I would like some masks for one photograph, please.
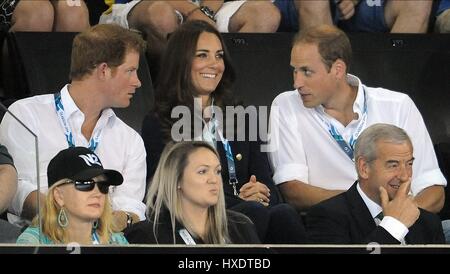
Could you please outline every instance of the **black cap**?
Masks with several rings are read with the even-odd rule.
[[[67,178],[74,181],[81,181],[90,180],[95,177],[104,174],[107,178],[107,185],[119,185],[123,183],[123,178],[119,171],[104,169],[98,156],[86,147],[70,147],[59,152],[50,162],[47,169],[48,187],[50,187],[61,179]]]

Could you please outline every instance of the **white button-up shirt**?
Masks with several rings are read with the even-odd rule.
[[[296,180],[315,186],[331,190],[347,190],[358,179],[354,163],[342,149],[328,131],[327,128],[318,116],[326,117],[340,133],[344,139],[348,143],[363,116],[364,100],[367,100],[367,121],[364,128],[376,123],[385,123],[392,124],[404,129],[412,140],[415,160],[413,167],[413,175],[411,189],[414,196],[425,188],[434,185],[446,185],[446,181],[438,165],[432,142],[420,113],[415,105],[408,95],[381,88],[372,88],[362,85],[359,79],[352,75],[348,75],[347,80],[350,85],[358,87],[358,93],[353,108],[354,112],[358,114],[358,119],[345,126],[324,112],[322,106],[314,108],[306,108],[303,104],[301,98],[296,90],[282,93],[275,98],[272,104],[270,122],[269,156],[274,172],[274,181],[278,184],[289,181]]]
[[[124,176],[124,182],[119,186],[110,188],[110,196],[113,210],[121,210],[136,213],[141,220],[145,219],[145,205],[142,201],[144,197],[146,182],[146,154],[143,141],[139,134],[117,117],[112,109],[104,109],[92,133],[94,137],[101,130],[100,141],[94,153],[99,156],[104,168],[117,170]],[[23,122],[29,129],[35,133],[38,139],[39,153],[39,167],[40,189],[42,193],[46,193],[48,189],[47,178],[47,167],[50,160],[60,151],[69,146],[61,123],[56,112],[54,94],[48,94],[22,99],[9,106],[9,110]],[[7,113],[0,124],[0,143],[7,147],[14,160],[18,175],[19,182],[17,192],[9,209],[19,217],[23,208],[23,204],[30,192],[37,190],[36,152],[34,139],[30,133]],[[61,96],[65,117],[71,129],[76,146],[89,146],[89,142],[81,132],[81,127],[84,121],[84,115],[76,105],[69,93],[66,85],[61,91]],[[21,220],[10,217],[10,221],[21,224]]]

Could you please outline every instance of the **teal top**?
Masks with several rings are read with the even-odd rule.
[[[24,232],[19,236],[16,242],[17,244],[21,244],[36,245],[40,244],[39,239],[39,231],[37,227],[33,227],[29,226],[31,227],[26,228]],[[128,242],[124,236],[123,233],[112,233],[109,242],[109,244],[116,245],[126,245],[129,243]],[[45,235],[41,235],[42,240],[42,244],[55,244],[52,240]]]

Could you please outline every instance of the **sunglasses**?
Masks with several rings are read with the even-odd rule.
[[[93,180],[86,180],[84,181],[68,181],[65,183],[73,183],[76,189],[80,191],[86,192],[94,190],[95,184],[97,184],[99,191],[103,194],[108,194],[109,190],[109,185],[107,181],[102,181],[96,182]]]

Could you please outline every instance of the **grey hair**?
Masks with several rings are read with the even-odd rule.
[[[371,162],[377,158],[377,143],[382,140],[383,141],[396,144],[402,144],[407,142],[412,144],[410,139],[406,132],[401,128],[394,125],[388,124],[378,123],[370,126],[364,130],[358,138],[355,147],[354,156],[356,169],[357,167],[357,160],[362,157],[367,161],[365,162]]]

